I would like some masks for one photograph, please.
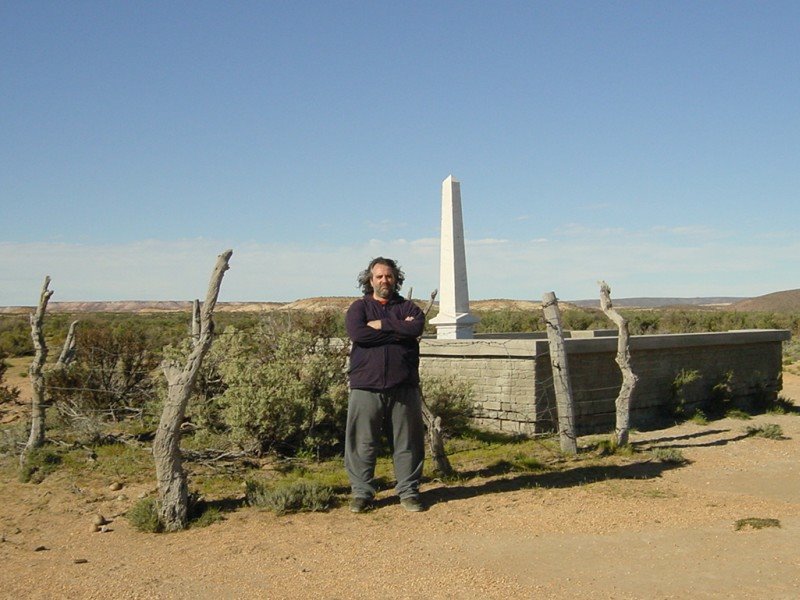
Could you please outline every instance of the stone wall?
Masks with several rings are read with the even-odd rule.
[[[736,403],[745,405],[757,398],[774,398],[781,388],[781,342],[790,338],[790,332],[781,330],[750,330],[712,333],[631,336],[631,365],[639,379],[631,402],[631,426],[640,428],[653,424],[668,411],[675,398],[674,382],[680,373],[697,372],[697,379],[680,389],[690,412],[708,397],[715,385],[725,382]],[[454,375],[470,382],[474,392],[477,424],[494,430],[530,434],[552,431],[557,423],[548,342],[539,336],[502,337],[494,336],[471,340],[447,340],[423,339],[421,343],[421,371],[424,376]],[[617,338],[603,331],[594,333],[574,332],[565,342],[576,410],[576,427],[579,434],[614,430],[615,402],[621,381],[619,369],[615,362]]]

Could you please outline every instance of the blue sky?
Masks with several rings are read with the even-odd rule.
[[[373,255],[398,258],[417,297],[437,287],[441,181],[452,173],[461,183],[470,297],[536,299],[552,289],[562,300],[597,297],[597,279],[608,280],[614,296],[750,296],[800,287],[798,224],[800,216],[800,3],[794,2],[153,2],[3,2],[0,10],[0,305],[35,304],[44,275],[53,277],[54,300],[176,300],[203,297],[216,255],[227,248],[235,250],[220,298],[229,301],[280,301],[312,296],[356,295],[355,276]]]

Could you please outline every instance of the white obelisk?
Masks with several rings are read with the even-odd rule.
[[[461,202],[460,184],[451,174],[442,183],[442,197],[440,258],[439,314],[429,321],[437,327],[437,339],[472,339],[474,335],[473,327],[480,320],[469,313],[469,299]]]

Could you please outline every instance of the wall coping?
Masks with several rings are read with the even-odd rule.
[[[520,358],[534,358],[549,354],[549,341],[541,339],[517,339],[505,338],[458,340],[422,339],[420,343],[420,352],[422,356],[465,357],[472,356]],[[639,335],[630,337],[630,351],[643,350],[657,350],[663,348],[690,348],[708,346],[719,346],[777,342],[781,342],[791,339],[791,332],[787,330],[771,329],[752,329],[720,332]],[[617,352],[617,335],[588,338],[569,337],[565,339],[565,348],[568,354],[578,354],[604,352]]]

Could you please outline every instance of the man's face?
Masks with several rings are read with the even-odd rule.
[[[393,271],[389,266],[381,264],[375,264],[372,268],[370,281],[373,288],[373,296],[377,299],[387,299],[391,297],[395,290],[396,281]]]

